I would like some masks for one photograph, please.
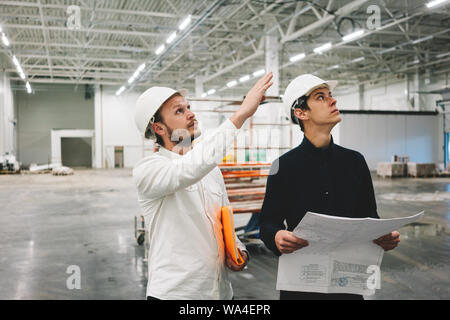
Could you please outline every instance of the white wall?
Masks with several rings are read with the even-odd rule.
[[[95,109],[96,107],[96,124],[95,129],[97,138],[97,153],[101,152],[99,159],[101,160],[96,167],[110,168],[114,167],[114,146],[124,146],[124,167],[133,167],[136,162],[143,157],[144,153],[143,144],[143,140],[136,127],[134,121],[134,116],[135,104],[140,92],[132,92],[124,93],[119,96],[115,96],[115,88],[103,87],[96,89]],[[148,148],[152,148],[151,143]]]
[[[363,154],[371,170],[375,170],[378,162],[390,162],[393,155],[402,155],[410,157],[410,161],[415,162],[438,163],[443,161],[443,150],[442,115],[397,115],[375,114],[342,114],[343,119],[339,127],[339,144],[344,147],[356,150]]]

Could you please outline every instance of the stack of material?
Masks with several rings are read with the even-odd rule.
[[[383,177],[404,177],[406,176],[407,168],[407,164],[402,162],[381,162],[377,164],[377,175]]]
[[[408,176],[413,177],[430,177],[435,175],[436,173],[436,165],[433,163],[421,163],[409,162],[407,166],[407,172]]]
[[[59,175],[63,176],[68,175],[72,175],[74,174],[74,170],[68,167],[60,166],[62,167],[53,168],[52,170],[52,174],[55,175]]]
[[[263,200],[265,195],[265,186],[271,163],[262,163],[250,162],[248,163],[224,163],[219,165],[226,185],[227,193],[235,214],[248,213],[259,213],[261,209]]]

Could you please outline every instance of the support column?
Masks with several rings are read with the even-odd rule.
[[[271,96],[279,96],[279,57],[278,53],[279,45],[278,37],[269,35],[265,37],[265,68],[266,72],[273,72],[273,80],[272,78],[273,85],[266,91],[266,95]]]
[[[414,108],[416,111],[420,111],[421,109],[421,101],[419,92],[421,88],[421,81],[420,77],[419,70],[417,69],[414,75],[414,82],[413,86],[414,96]]]
[[[94,101],[95,109],[95,143],[94,164],[95,168],[103,168],[103,104],[102,106],[103,98],[103,90],[101,85],[95,85],[95,97]]]
[[[364,84],[360,84],[359,87],[359,108],[360,110],[364,110],[365,108],[365,103],[364,94],[365,88]]]

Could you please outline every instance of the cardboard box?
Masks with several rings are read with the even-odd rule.
[[[377,175],[384,177],[406,177],[407,167],[406,163],[398,162],[381,162],[377,164]]]
[[[407,170],[408,176],[415,177],[427,177],[434,176],[436,173],[436,165],[433,163],[421,163],[409,162],[407,166]]]

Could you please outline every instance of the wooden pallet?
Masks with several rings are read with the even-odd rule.
[[[14,171],[4,170],[0,170],[0,174],[20,174],[20,171]]]

